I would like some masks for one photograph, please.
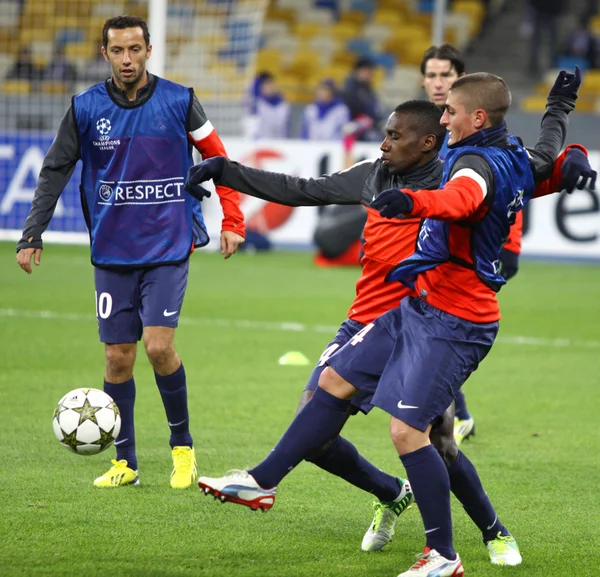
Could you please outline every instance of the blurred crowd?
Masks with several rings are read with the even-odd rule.
[[[559,41],[561,37],[561,17],[571,13],[571,0],[528,0],[526,11],[522,27],[522,34],[530,38],[531,44],[528,72],[535,80],[540,79],[547,68],[572,68],[577,64],[582,70],[598,68],[599,60],[600,21],[596,19],[598,12],[598,0],[586,0],[584,11],[578,15],[576,26],[572,26],[564,43]],[[543,52],[547,52],[547,58],[543,58]]]
[[[375,63],[367,58],[359,58],[343,86],[338,86],[332,79],[324,78],[316,87],[313,101],[303,108],[299,129],[292,135],[290,118],[291,108],[279,89],[274,74],[267,72],[259,72],[254,81],[248,97],[249,114],[245,136],[252,139],[267,139],[295,137],[312,140],[338,141],[345,140],[349,145],[355,140],[376,142],[382,140],[383,134],[380,125],[385,115],[380,104],[372,82]]]

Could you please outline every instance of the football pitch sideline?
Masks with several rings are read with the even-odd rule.
[[[76,387],[102,388],[103,348],[97,337],[92,269],[87,248],[48,245],[31,277],[16,265],[14,243],[0,243],[0,358],[1,481],[0,486],[0,576],[64,576],[357,577],[392,577],[407,569],[424,544],[423,526],[415,506],[400,518],[393,541],[380,553],[362,553],[359,545],[372,517],[372,497],[304,462],[280,485],[274,509],[265,514],[204,497],[195,485],[183,492],[169,488],[171,461],[166,418],[149,363],[140,347],[136,371],[136,430],[141,486],[110,490],[94,488],[91,481],[109,468],[114,448],[92,457],[73,455],[59,445],[52,430],[52,414],[58,399]],[[478,469],[484,485],[500,517],[519,542],[524,564],[514,568],[492,567],[477,529],[453,499],[455,543],[468,576],[597,576],[600,556],[600,417],[600,266],[523,262],[518,275],[499,293],[503,315],[498,342],[465,387],[469,407],[476,421],[477,435],[461,447]],[[292,418],[306,380],[323,349],[347,314],[359,269],[317,269],[308,253],[238,254],[225,263],[220,255],[200,252],[192,256],[189,285],[175,342],[188,374],[189,409],[200,474],[220,477],[230,469],[251,467],[266,456]],[[404,475],[390,440],[387,415],[376,409],[370,415],[351,418],[344,433],[367,458],[389,473]],[[300,351],[311,360],[308,366],[279,366],[277,360],[287,351]]]

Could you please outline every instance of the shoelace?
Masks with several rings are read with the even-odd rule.
[[[247,470],[243,470],[233,469],[228,471],[226,476],[247,478],[251,476],[250,475]]]
[[[512,536],[508,535],[504,536],[498,533],[497,537],[489,543],[491,547],[495,553],[501,555],[506,551],[506,548],[511,546]]]
[[[192,469],[193,465],[192,452],[184,450],[175,450],[175,456],[181,458],[181,469],[187,471]]]
[[[384,529],[389,532],[393,527],[394,519],[389,516],[385,516],[385,510],[390,508],[380,502],[374,502],[373,507],[375,511],[375,518],[373,524],[373,532],[378,532],[382,524]]]
[[[127,468],[128,464],[127,460],[122,459],[117,461],[118,460],[113,459],[111,462],[113,466],[114,470],[115,469]]]
[[[410,569],[418,569],[423,567],[427,565],[433,559],[430,559],[430,555],[429,551],[417,555],[417,560]]]

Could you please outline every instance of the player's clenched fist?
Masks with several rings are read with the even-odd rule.
[[[32,256],[34,258],[34,262],[36,266],[40,265],[42,249],[38,248],[26,248],[19,250],[16,257],[19,265],[23,270],[29,274],[33,273],[32,272],[31,261]]]
[[[204,182],[212,179],[217,183],[223,176],[225,157],[216,156],[204,160],[190,168],[187,175],[185,187],[186,191],[199,200],[211,196],[211,192],[200,185]]]

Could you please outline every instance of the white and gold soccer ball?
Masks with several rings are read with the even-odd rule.
[[[101,390],[90,388],[79,388],[71,391],[61,398],[54,412],[53,423],[54,433],[61,444],[78,455],[91,455],[99,453],[110,447],[118,436],[121,426],[121,419],[118,408],[112,398]]]

